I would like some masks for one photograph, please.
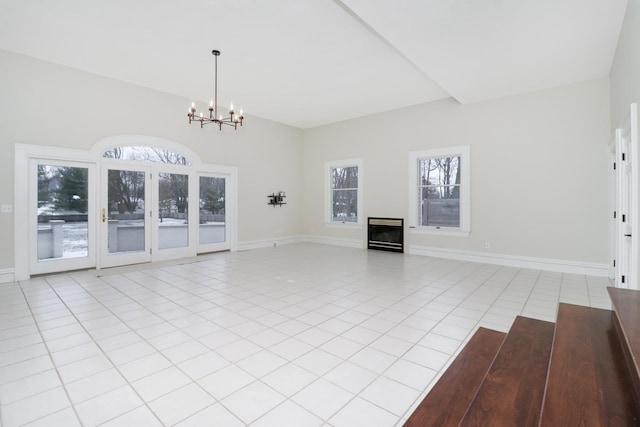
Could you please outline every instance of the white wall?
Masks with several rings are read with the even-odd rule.
[[[610,74],[611,86],[611,122],[614,127],[618,126],[629,110],[630,103],[640,102],[640,0],[629,0],[626,13],[618,43]]]
[[[357,239],[365,244],[366,226],[359,230],[325,226],[323,222],[323,167],[324,161],[364,157],[364,216],[407,217],[408,193],[408,151],[467,144],[471,145],[471,233],[469,237],[450,237],[405,233],[406,244],[415,246],[570,261],[602,265],[607,263],[608,245],[607,193],[608,189],[607,148],[610,132],[609,84],[607,78],[589,82],[481,103],[461,105],[452,100],[444,100],[304,131],[305,205],[305,233],[320,239]],[[491,242],[491,251],[485,251],[485,242]]]
[[[406,234],[408,245],[602,264],[607,264],[607,145],[610,134],[609,79],[604,79],[476,104],[461,105],[449,99],[303,131],[251,116],[242,131],[220,131],[187,124],[185,114],[190,100],[6,52],[0,50],[0,78],[4,85],[0,105],[0,204],[13,204],[13,143],[22,143],[87,149],[104,137],[121,134],[152,135],[176,141],[199,153],[203,162],[237,166],[239,170],[239,237],[240,245],[302,235],[365,242],[366,228],[346,230],[323,225],[324,161],[363,157],[365,173],[364,216],[407,217],[407,157],[409,151],[470,143],[472,164],[472,231],[470,237],[448,237]],[[0,214],[0,270],[13,268],[13,214]],[[288,204],[280,209],[267,206],[267,193],[286,190]],[[484,242],[491,242],[492,250],[485,251]]]
[[[175,141],[197,152],[204,163],[237,166],[239,176],[239,244],[299,235],[302,229],[301,210],[303,195],[301,185],[302,130],[248,115],[245,127],[236,132],[229,130],[220,131],[213,127],[202,129],[197,125],[188,125],[186,112],[191,100],[60,66],[0,50],[0,80],[3,86],[0,101],[0,204],[14,204],[14,143],[20,143],[83,149],[89,150],[100,139],[110,136],[124,134],[150,135]],[[0,214],[0,272],[14,267],[13,214]],[[267,194],[282,190],[287,191],[289,205],[275,209],[267,205]],[[203,81],[203,92],[208,83]]]

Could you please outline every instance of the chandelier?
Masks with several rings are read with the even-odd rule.
[[[201,111],[198,115],[197,113],[194,101],[188,111],[189,123],[196,122],[200,122],[201,128],[208,124],[214,123],[218,125],[221,131],[223,125],[231,126],[237,130],[237,125],[242,126],[244,120],[242,109],[240,110],[239,114],[234,111],[233,103],[230,105],[228,117],[224,117],[218,113],[217,94],[217,61],[221,51],[213,50],[212,53],[215,58],[215,64],[214,97],[210,102],[208,109],[209,113],[207,118]]]

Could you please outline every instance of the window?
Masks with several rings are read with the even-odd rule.
[[[326,171],[326,180],[327,184],[325,192],[325,222],[333,224],[354,224],[361,225],[362,205],[362,192],[363,170],[361,159],[352,159],[350,160],[327,162],[325,167]]]
[[[102,157],[115,159],[141,161],[155,163],[171,164],[176,165],[190,166],[191,164],[187,158],[173,151],[161,148],[142,146],[119,146],[108,149],[104,151]]]
[[[470,150],[468,145],[439,149],[411,152],[409,156],[409,178],[410,182],[409,223],[413,231],[440,234],[459,235],[466,236],[470,231]]]

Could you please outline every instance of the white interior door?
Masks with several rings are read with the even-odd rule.
[[[639,199],[638,194],[640,190],[638,176],[638,115],[637,104],[632,104],[628,115],[616,132],[616,156],[618,164],[618,169],[616,181],[617,216],[615,243],[617,259],[615,282],[616,286],[621,287],[638,289],[640,253],[638,234],[638,217]]]
[[[629,204],[628,211],[628,215],[625,226],[623,230],[624,238],[629,241],[630,249],[629,272],[628,287],[636,289],[640,289],[640,236],[638,233],[640,230],[640,177],[638,169],[640,165],[639,149],[638,116],[638,104],[634,103],[630,109],[630,136],[626,155],[627,165],[627,179],[626,195]]]
[[[619,231],[620,221],[618,214],[620,207],[619,205],[621,198],[618,191],[621,187],[621,168],[618,167],[618,157],[620,150],[620,129],[616,129],[614,136],[610,144],[610,169],[609,190],[610,200],[609,204],[610,208],[609,251],[610,252],[609,277],[614,282],[616,286],[621,286],[618,282],[620,276],[618,272],[620,267],[620,248],[621,240]]]
[[[619,287],[629,288],[630,283],[632,252],[630,222],[631,213],[630,192],[632,187],[631,182],[631,163],[628,159],[627,155],[629,147],[630,137],[629,128],[621,128],[620,158],[620,187],[619,191],[620,201],[620,220],[618,224],[619,248],[620,267],[617,281]]]

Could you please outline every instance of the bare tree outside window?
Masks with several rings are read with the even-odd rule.
[[[226,218],[225,214],[226,208],[226,179],[222,177],[215,177],[201,176],[199,179],[199,198],[200,205],[199,244],[207,244],[220,243],[226,241]]]
[[[172,167],[153,175],[153,184],[157,182],[158,196],[153,214],[158,220],[158,249],[165,249],[187,247],[189,243],[189,175],[185,173],[170,173],[169,170],[181,170]],[[109,170],[109,207],[111,220],[118,220],[120,229],[137,227],[144,231],[144,190],[145,176],[143,172],[120,170],[115,167]],[[198,183],[200,191],[199,200],[199,231],[198,240],[199,244],[208,244],[226,242],[225,207],[225,178],[213,177],[200,177]],[[185,156],[163,148],[140,146],[119,146],[104,151],[103,158],[178,166],[190,166],[191,162]]]
[[[144,207],[141,201],[144,196],[144,176],[141,172],[121,170],[110,170],[108,178],[109,182],[109,211],[116,211],[121,214],[126,213],[133,213]],[[116,147],[106,150],[103,154],[104,158],[118,159],[187,166],[191,164],[185,157],[172,151],[156,147],[134,146],[126,146],[122,147]],[[187,176],[178,174],[165,174],[161,177],[159,191],[160,195],[159,214],[162,220],[164,213],[168,217],[172,209],[181,214],[186,213],[187,203]]]
[[[420,206],[419,213],[419,224],[423,226],[450,227],[460,227],[460,187],[461,183],[460,168],[460,156],[456,157],[447,157],[418,159],[419,175],[419,182],[418,186]]]
[[[164,173],[160,173],[158,178],[159,180],[159,192],[160,214],[162,219],[163,212],[167,216],[174,211],[179,214],[186,214],[188,205],[188,175]]]
[[[358,218],[358,166],[351,166],[349,167],[339,167],[331,168],[331,183],[332,187],[331,192],[332,221],[341,222],[357,222]]]
[[[225,178],[209,177],[200,177],[200,203],[201,213],[206,213],[214,215],[224,215],[225,211]]]
[[[120,170],[110,169],[108,172],[108,195],[109,211],[121,214],[128,213],[132,214],[139,210],[144,210],[144,197],[145,179],[144,172],[138,171]]]
[[[159,163],[177,165],[183,165],[187,166],[191,165],[187,158],[177,153],[168,150],[155,147],[133,146],[127,146],[125,147],[116,147],[106,150],[103,154],[103,158],[108,158],[126,160],[142,161],[154,163]]]
[[[166,173],[162,172],[158,174],[158,190],[159,196],[158,205],[158,209],[161,225],[158,230],[158,236],[159,240],[158,245],[159,249],[167,249],[188,246],[188,229],[186,225],[188,222],[188,175],[184,174]]]

